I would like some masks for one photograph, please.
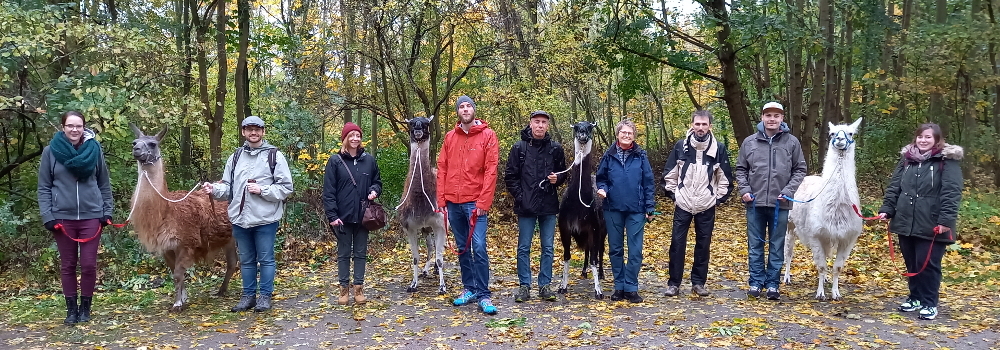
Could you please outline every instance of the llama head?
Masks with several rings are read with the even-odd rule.
[[[411,142],[423,142],[428,140],[430,136],[430,126],[434,116],[429,117],[431,118],[419,117],[405,120],[408,124],[410,139]]]
[[[844,152],[854,145],[854,138],[858,131],[862,118],[859,118],[851,124],[847,124],[835,125],[829,122],[829,128],[830,132],[829,134],[831,147]]]
[[[150,164],[160,159],[161,157],[160,142],[167,132],[169,130],[165,125],[162,130],[153,136],[146,135],[136,126],[130,123],[130,127],[137,138],[132,141],[132,156],[138,161],[143,164]]]
[[[574,137],[576,143],[581,144],[587,144],[592,140],[593,136],[593,132],[596,124],[591,122],[586,121],[582,121],[573,125]]]

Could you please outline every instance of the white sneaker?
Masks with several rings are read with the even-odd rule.
[[[921,308],[919,312],[919,318],[922,319],[927,320],[931,320],[935,319],[938,314],[937,307],[926,306],[922,308]]]

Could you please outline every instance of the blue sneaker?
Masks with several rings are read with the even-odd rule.
[[[498,310],[497,309],[493,304],[490,298],[485,298],[479,301],[479,305],[483,313],[490,315],[494,315],[497,314]]]
[[[453,306],[461,306],[467,304],[475,299],[475,294],[467,290],[463,290],[463,291],[453,302]]]

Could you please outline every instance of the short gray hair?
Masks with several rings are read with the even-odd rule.
[[[615,135],[616,135],[620,132],[622,128],[626,126],[631,128],[634,134],[637,130],[636,126],[634,123],[631,119],[626,118],[619,122],[615,127]]]

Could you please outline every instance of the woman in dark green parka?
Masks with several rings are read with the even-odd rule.
[[[946,144],[938,124],[923,124],[914,133],[914,141],[901,150],[901,159],[894,172],[884,198],[879,217],[890,219],[889,231],[898,234],[899,247],[907,269],[909,294],[906,300],[899,306],[899,310],[905,312],[919,311],[919,318],[931,320],[937,317],[941,272],[941,262],[947,246],[957,240],[956,227],[957,215],[963,188],[963,177],[959,163],[963,156],[963,149],[956,145]]]

